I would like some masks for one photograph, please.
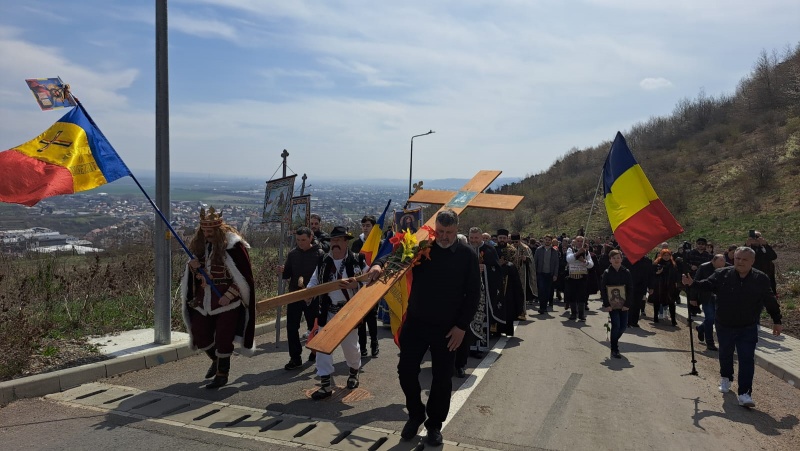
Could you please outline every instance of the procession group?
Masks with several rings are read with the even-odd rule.
[[[637,327],[648,302],[653,305],[653,321],[658,324],[668,310],[672,326],[676,326],[675,306],[683,289],[693,309],[702,307],[705,320],[696,331],[709,350],[719,350],[721,392],[729,392],[733,378],[733,352],[737,351],[739,363],[738,384],[739,404],[750,407],[755,346],[760,314],[765,307],[775,323],[773,332],[779,335],[781,315],[775,296],[774,265],[775,253],[761,236],[752,233],[743,247],[732,246],[725,254],[708,253],[708,241],[699,237],[693,250],[686,242],[674,252],[663,242],[653,260],[645,257],[631,263],[618,247],[612,236],[587,240],[580,231],[573,239],[565,234],[534,239],[501,228],[494,236],[474,226],[464,235],[459,233],[458,215],[450,209],[437,213],[429,255],[412,268],[413,281],[404,320],[397,339],[400,349],[398,368],[399,383],[405,395],[409,418],[400,435],[410,441],[425,424],[428,445],[442,444],[441,428],[449,410],[453,376],[464,377],[466,362],[475,341],[486,340],[486,334],[514,336],[514,321],[528,320],[527,308],[538,305],[538,315],[547,315],[562,298],[570,321],[585,321],[591,295],[599,292],[603,310],[609,314],[611,325],[610,344],[611,358],[622,358],[619,341],[626,327]],[[226,385],[235,342],[244,356],[254,353],[255,289],[246,240],[212,208],[208,212],[201,210],[199,225],[189,246],[196,258],[188,262],[181,284],[184,316],[192,348],[204,351],[212,362],[207,374],[209,390]],[[300,327],[304,317],[308,329],[321,328],[362,288],[381,277],[385,260],[378,259],[369,265],[360,250],[377,220],[372,216],[364,216],[358,238],[339,224],[326,233],[321,230],[321,217],[312,214],[310,226],[294,230],[295,244],[278,270],[291,292],[329,282],[338,282],[333,292],[287,305],[286,328],[290,360],[284,367],[289,372],[303,367]],[[358,388],[362,357],[379,355],[376,306],[365,317],[360,326],[349,333],[340,344],[348,368],[346,389]],[[315,363],[321,387],[310,395],[316,401],[330,397],[335,389],[333,355],[310,352],[307,358]],[[422,402],[419,376],[422,359],[430,351],[432,378],[427,404]],[[714,344],[714,326],[719,347]]]

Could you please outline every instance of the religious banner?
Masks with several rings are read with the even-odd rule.
[[[266,188],[262,218],[262,223],[278,222],[289,222],[289,216],[291,213],[291,202],[296,174],[279,179],[271,180],[266,183]]]
[[[413,234],[417,231],[422,223],[422,210],[421,208],[406,210],[408,209],[394,210],[394,228],[395,232],[400,232],[409,229]]]
[[[310,222],[310,195],[303,195],[305,196],[293,197],[291,201],[291,223],[290,230],[294,231],[298,228],[303,226],[308,227]]]
[[[41,110],[46,111],[50,110],[76,106],[76,101],[69,92],[69,86],[63,83],[59,76],[55,78],[25,79],[25,81],[32,92]]]

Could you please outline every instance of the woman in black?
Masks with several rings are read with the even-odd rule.
[[[672,252],[668,249],[662,249],[653,263],[653,275],[649,292],[651,301],[654,309],[654,323],[659,323],[658,312],[661,305],[668,306],[672,325],[677,327],[675,296],[679,289],[680,279],[681,275],[677,264],[672,257]]]

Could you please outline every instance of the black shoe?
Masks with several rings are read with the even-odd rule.
[[[218,361],[214,359],[206,374],[205,375],[205,379],[209,379],[215,376],[217,372],[217,366]]]
[[[460,378],[464,378],[466,377],[466,373],[464,368],[462,367],[457,367],[456,370],[456,377]]]
[[[612,358],[621,359],[622,357],[622,356],[618,350],[612,350],[611,352],[611,356]]]
[[[362,347],[360,353],[361,353],[361,357],[366,357],[368,356],[368,352],[366,348],[367,347]]]
[[[718,349],[715,345],[714,343],[707,343],[706,347],[708,351],[718,351]]]
[[[433,446],[437,446],[442,445],[443,441],[443,437],[440,430],[428,430],[428,433],[425,442],[429,445]]]
[[[211,383],[210,383],[205,386],[206,389],[217,389],[227,384],[228,380],[227,374],[217,374],[214,378]]]
[[[545,310],[539,310],[538,313],[539,315],[543,315],[547,313],[547,311]]]
[[[378,356],[380,351],[378,342],[373,342],[371,345],[371,355],[372,357],[376,357]]]
[[[654,321],[654,323],[658,323],[660,322],[658,316],[655,316],[654,319],[653,323]]]
[[[347,388],[350,389],[354,389],[358,387],[359,385],[359,369],[356,369],[350,368],[349,376],[347,380]]]
[[[293,359],[292,358],[284,367],[285,370],[292,370],[301,369],[303,365],[302,361],[298,359],[297,360]]]
[[[675,327],[677,326],[677,321],[674,319],[671,320],[671,325]]]
[[[311,394],[311,398],[314,400],[321,400],[332,396],[333,390],[329,387],[331,386],[324,386],[319,389]]]
[[[705,339],[704,328],[702,328],[698,326],[699,327],[696,327],[698,341],[701,342],[701,343],[705,341]]]
[[[401,439],[408,441],[414,438],[417,434],[421,425],[424,423],[424,419],[421,420],[409,419],[404,426],[401,432]]]
[[[316,353],[317,352],[313,351],[309,354],[308,358],[308,362],[315,362],[316,360]]]
[[[585,317],[581,317],[580,316],[579,321],[584,322],[586,321],[586,318]]]
[[[571,315],[569,318],[569,320],[573,320],[572,321],[576,320],[576,316],[575,315]]]

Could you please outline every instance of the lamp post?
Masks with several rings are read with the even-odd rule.
[[[411,188],[412,190],[412,180],[413,158],[413,142],[414,138],[431,134],[436,133],[432,130],[429,130],[429,132],[412,136],[411,138],[410,155],[409,181],[408,190],[408,198],[410,199],[412,193]],[[406,207],[409,203],[407,200]]]

